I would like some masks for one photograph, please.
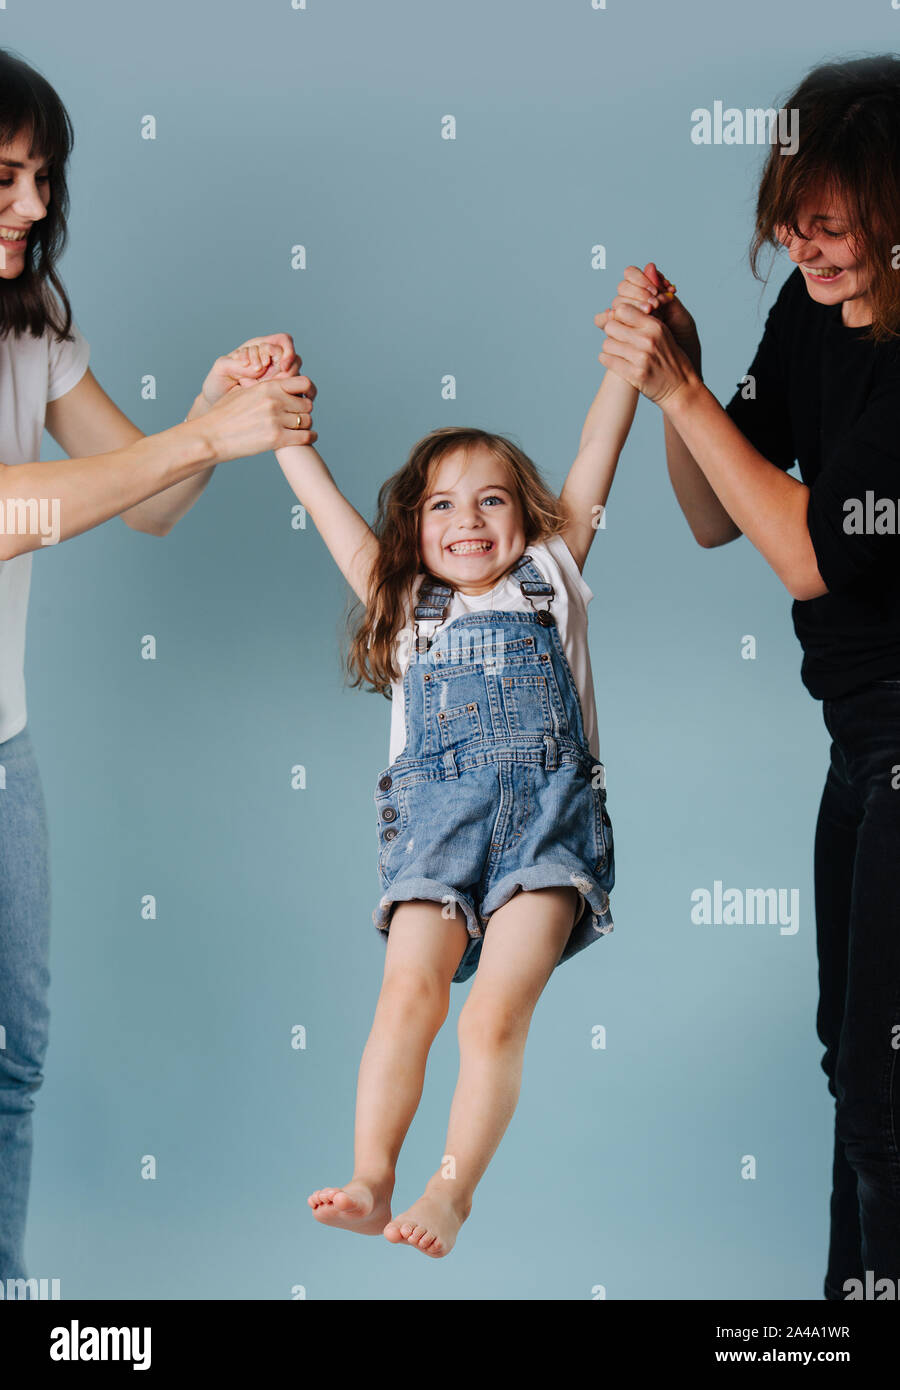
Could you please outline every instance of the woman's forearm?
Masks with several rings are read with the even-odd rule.
[[[664,414],[665,448],[669,477],[678,502],[695,538],[702,547],[714,547],[731,541],[742,534],[724,507],[670,418]]]
[[[0,464],[0,500],[3,523],[0,527],[0,559],[7,560],[19,554],[43,548],[49,537],[51,544],[74,537],[106,521],[156,493],[193,478],[219,460],[205,430],[187,422],[157,434],[137,439],[125,448],[81,458],[30,462],[15,466]]]
[[[764,458],[756,451],[698,377],[693,379],[659,402],[661,407],[731,520],[764,557],[795,599],[809,599],[826,593],[807,526],[808,488]]]
[[[123,520],[133,528],[160,536],[166,535],[196,501],[211,479],[215,464],[188,478],[120,513]],[[186,418],[186,423],[199,418],[211,408],[201,393],[196,398]]]
[[[725,509],[699,466],[670,419],[664,415],[664,435],[668,473],[676,498],[696,540],[704,547],[714,547],[731,541],[742,534]],[[695,330],[677,340],[702,382],[702,351],[699,336]]]

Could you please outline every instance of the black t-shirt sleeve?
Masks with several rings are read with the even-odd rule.
[[[898,555],[897,514],[900,495],[900,382],[889,378],[873,393],[855,424],[829,451],[821,472],[810,489],[807,523],[820,574],[829,591],[840,590],[868,576],[874,577],[879,569],[889,564],[896,568]],[[879,509],[879,499],[885,499],[886,507]]]
[[[787,354],[783,331],[786,318],[786,301],[795,288],[792,284],[793,277],[789,277],[768,314],[762,338],[746,375],[749,380],[738,384],[735,392],[725,408],[726,412],[756,450],[771,463],[783,470],[789,470],[795,461],[796,452],[792,435],[788,398]]]

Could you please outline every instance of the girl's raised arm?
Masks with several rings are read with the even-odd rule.
[[[579,569],[583,569],[609,494],[620,454],[634,418],[639,392],[614,373],[607,370],[585,420],[578,451],[560,495],[570,519],[562,535]]]
[[[378,549],[378,540],[369,525],[340,491],[320,455],[312,445],[290,446],[275,449],[275,455],[290,486],[313,520],[335,561],[351,587],[364,604],[369,604],[369,584],[372,568]]]

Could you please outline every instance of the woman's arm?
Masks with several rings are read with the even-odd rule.
[[[582,570],[601,519],[612,484],[621,451],[633,421],[639,392],[612,371],[606,371],[598,391],[587,413],[578,451],[560,495],[570,520],[561,534],[578,566]]]
[[[112,401],[88,368],[76,387],[47,405],[45,426],[52,437],[70,457],[94,455],[122,450],[147,437]],[[118,514],[133,529],[157,536],[164,536],[195,502],[208,483],[214,470],[213,465]],[[187,421],[199,418],[211,407],[198,395],[192,407]]]
[[[26,517],[42,503],[58,509],[60,525],[54,539],[66,540],[104,522],[146,498],[183,481],[219,462],[254,455],[310,438],[312,430],[294,428],[298,410],[303,413],[305,377],[289,377],[282,380],[258,383],[255,391],[232,391],[199,419],[147,437],[141,436],[126,447],[87,457],[0,466],[0,502],[5,504],[7,525],[0,528],[0,561],[42,547],[43,536],[37,527],[9,533],[9,516]]]
[[[730,542],[743,534],[726,510],[668,415],[664,415],[664,433],[668,473],[676,498],[697,542],[706,549]]]
[[[314,447],[308,445],[277,448],[275,453],[286,479],[312,519],[346,580],[362,602],[368,606],[371,570],[378,552],[378,540],[364,519],[341,493],[323,460]]]
[[[121,450],[146,436],[112,401],[88,368],[76,387],[47,405],[45,427],[71,458]],[[185,421],[200,419],[220,399],[243,380],[266,380],[274,376],[297,375],[300,366],[290,334],[276,334],[248,340],[232,353],[216,359]],[[212,477],[213,465],[119,513],[123,521],[133,529],[160,537],[165,536],[198,499]],[[313,398],[316,390],[312,386],[308,397]]]
[[[758,454],[701,381],[697,378],[660,403],[665,415],[677,431],[736,526],[762,554],[795,600],[810,600],[828,592],[820,574],[807,523],[809,488]]]
[[[828,593],[819,571],[807,524],[809,489],[758,453],[703,384],[686,354],[679,347],[665,325],[627,303],[605,322],[607,337],[600,359],[661,407],[732,520],[762,554],[795,599],[806,600]]]

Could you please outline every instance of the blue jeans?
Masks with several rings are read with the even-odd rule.
[[[845,1299],[844,1281],[872,1272],[875,1279],[900,1280],[900,870],[900,680],[882,680],[844,696],[823,701],[823,716],[832,739],[831,762],[820,806],[815,843],[815,886],[820,995],[816,1029],[826,1050],[821,1063],[836,1103],[830,1247],[824,1287],[826,1299]]]
[[[26,1277],[23,1243],[31,1171],[34,1094],[43,1081],[42,1068],[48,1040],[48,1011],[50,897],[46,814],[40,779],[27,728],[0,744],[0,1030],[0,1170],[0,1281]]]

